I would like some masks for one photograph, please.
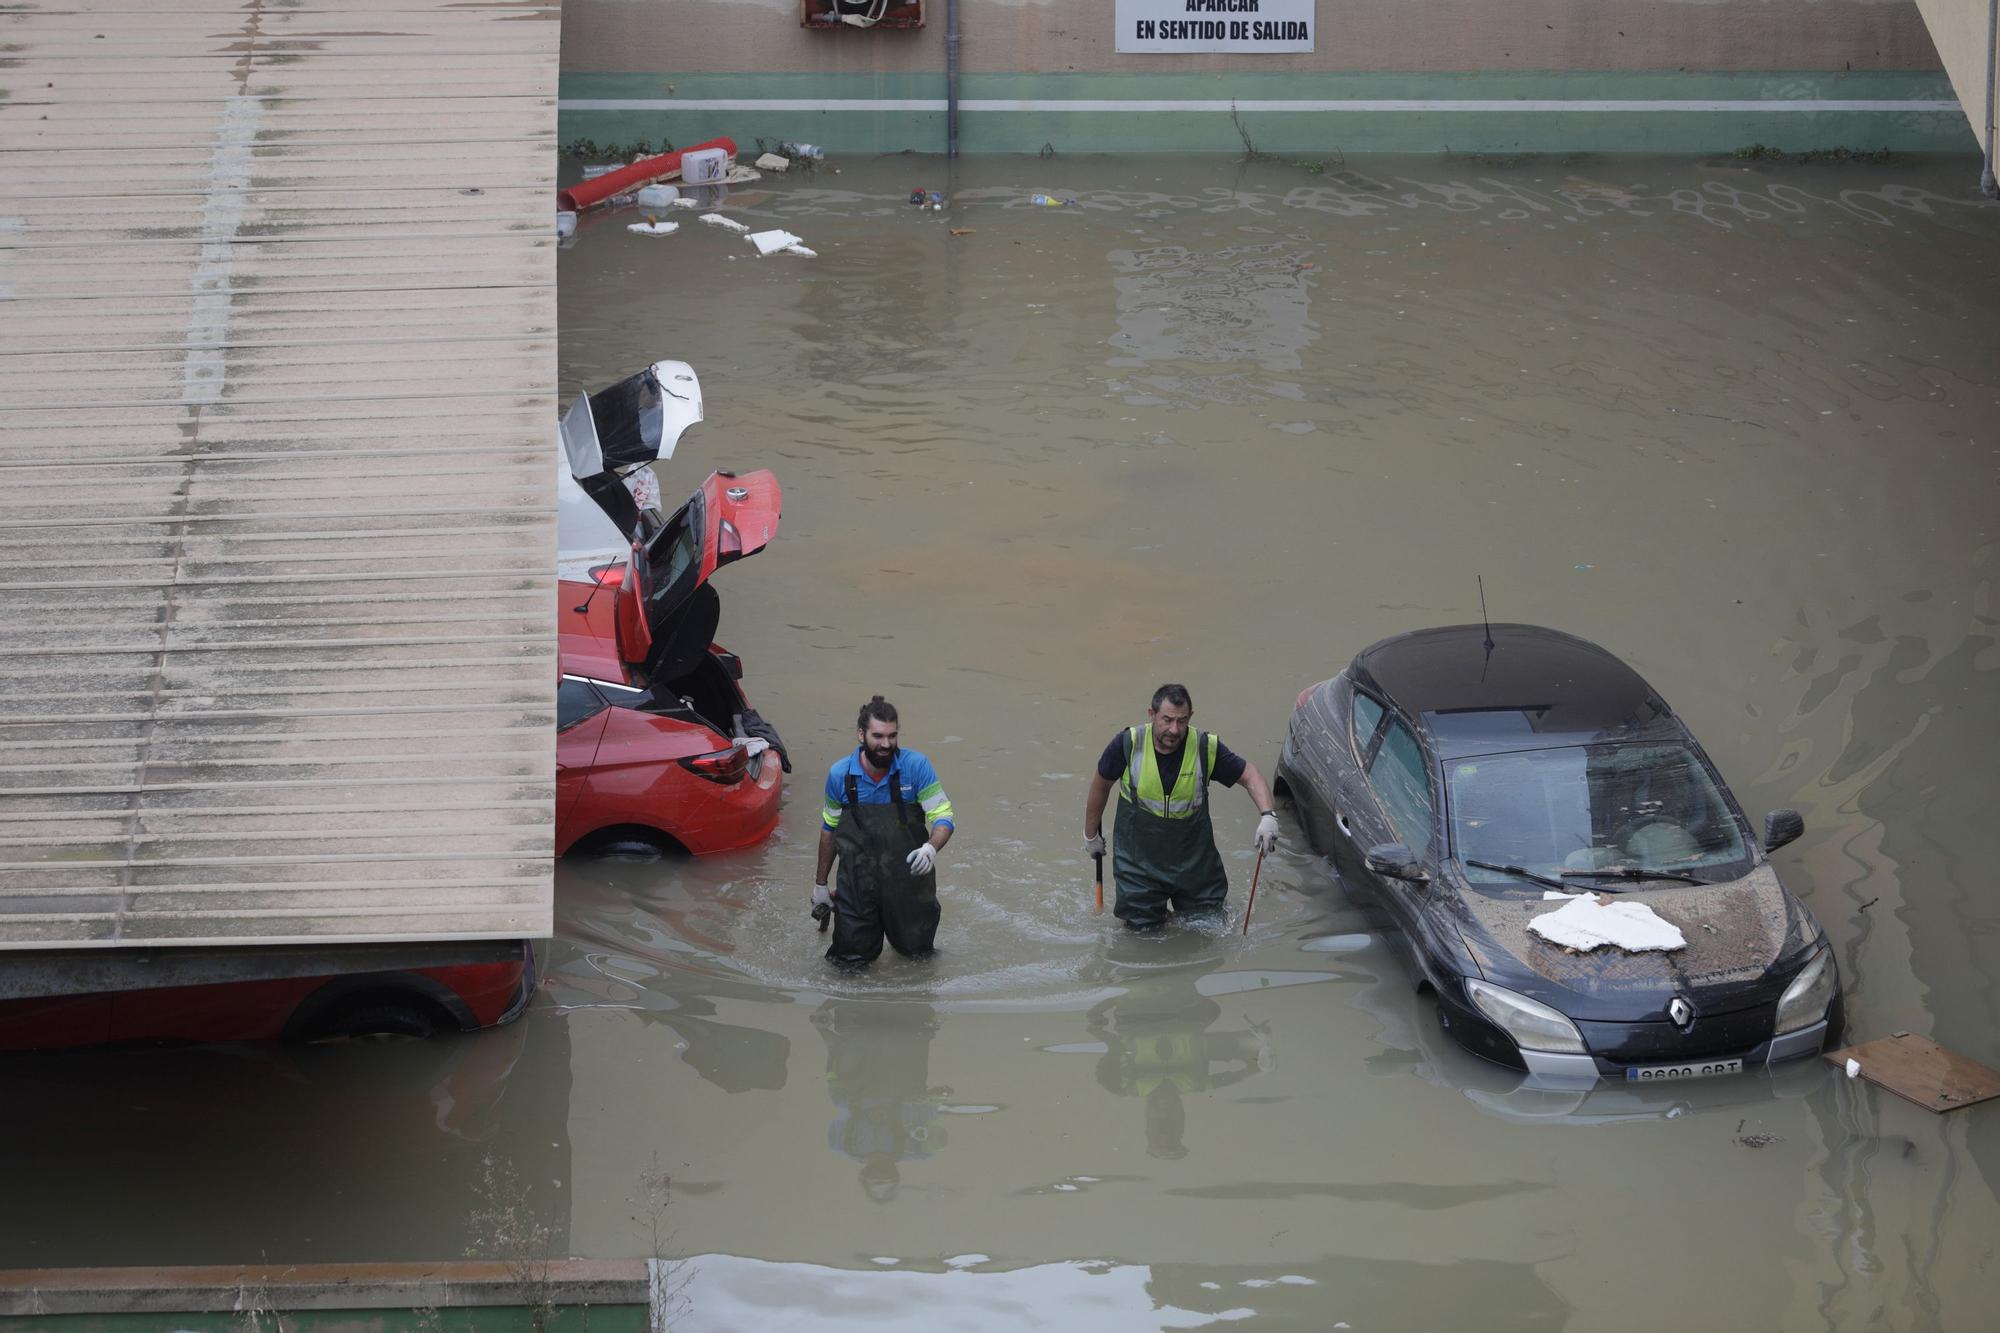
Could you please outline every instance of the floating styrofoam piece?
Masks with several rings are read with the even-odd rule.
[[[817,258],[817,252],[801,244],[793,244],[783,247],[780,252],[808,258]]]
[[[760,255],[767,255],[773,252],[800,245],[803,239],[781,228],[767,231],[751,233],[747,237],[758,249]]]
[[[763,174],[747,165],[737,164],[732,166],[728,174],[721,183],[728,185],[735,185],[748,183],[761,180]]]
[[[654,183],[643,187],[636,192],[635,200],[638,206],[645,208],[665,208],[679,201],[679,188],[669,184]]]
[[[701,221],[708,224],[719,226],[740,234],[749,232],[748,226],[718,213],[703,213],[701,217]]]
[[[693,209],[700,207],[700,201],[689,198],[674,198],[669,205],[674,208]]]
[[[765,153],[755,161],[754,166],[761,171],[770,171],[778,173],[787,172],[791,164],[790,159],[771,153]]]
[[[673,222],[648,221],[628,224],[628,231],[644,235],[659,236],[669,235],[678,230],[680,224]]]
[[[1857,1059],[1848,1058],[1845,1063],[1845,1072],[1848,1079],[1857,1078],[1861,1073],[1861,1066]]]
[[[1528,924],[1529,930],[1554,944],[1584,953],[1606,944],[1631,952],[1670,951],[1687,948],[1686,939],[1678,928],[1661,918],[1645,903],[1622,899],[1603,905],[1594,894],[1568,895],[1547,891],[1544,899],[1567,899],[1563,908],[1538,916]]]

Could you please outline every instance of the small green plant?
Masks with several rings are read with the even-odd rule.
[[[656,1152],[635,1180],[636,1191],[626,1199],[631,1208],[630,1220],[641,1229],[647,1242],[650,1257],[649,1272],[655,1288],[649,1301],[648,1333],[666,1333],[671,1317],[677,1317],[685,1307],[688,1278],[679,1262],[666,1258],[672,1242],[672,1233],[665,1220],[671,1197],[672,1177],[660,1167]]]
[[[1255,162],[1272,160],[1273,155],[1259,150],[1255,145],[1247,128],[1241,120],[1236,107],[1232,101],[1230,116],[1244,147],[1244,162]]]
[[[1747,161],[1790,161],[1797,164],[1818,163],[1851,163],[1882,165],[1897,161],[1899,156],[1887,147],[1871,150],[1840,146],[1809,150],[1793,153],[1758,143],[1735,149],[1730,156]]]
[[[657,147],[650,138],[641,138],[628,144],[612,143],[600,144],[592,139],[580,137],[563,146],[562,152],[571,158],[589,162],[626,161],[673,151],[673,144],[663,136]]]
[[[504,1264],[536,1333],[545,1333],[556,1312],[552,1270],[556,1228],[543,1209],[536,1208],[531,1187],[523,1184],[511,1163],[489,1151],[480,1158],[480,1173],[473,1186],[475,1207],[469,1218],[473,1238],[465,1257],[495,1259]]]

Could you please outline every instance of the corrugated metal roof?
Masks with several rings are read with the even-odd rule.
[[[0,948],[539,936],[551,931],[554,685],[555,131],[560,5],[553,0],[182,0],[170,5],[47,0],[0,13],[0,545]]]

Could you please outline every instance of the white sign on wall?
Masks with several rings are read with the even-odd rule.
[[[1273,53],[1312,52],[1315,0],[1115,0],[1115,50],[1120,53]]]

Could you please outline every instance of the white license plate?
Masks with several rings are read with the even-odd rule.
[[[1635,1066],[1626,1068],[1626,1080],[1636,1082],[1669,1081],[1741,1073],[1743,1065],[1739,1058],[1663,1065]]]

